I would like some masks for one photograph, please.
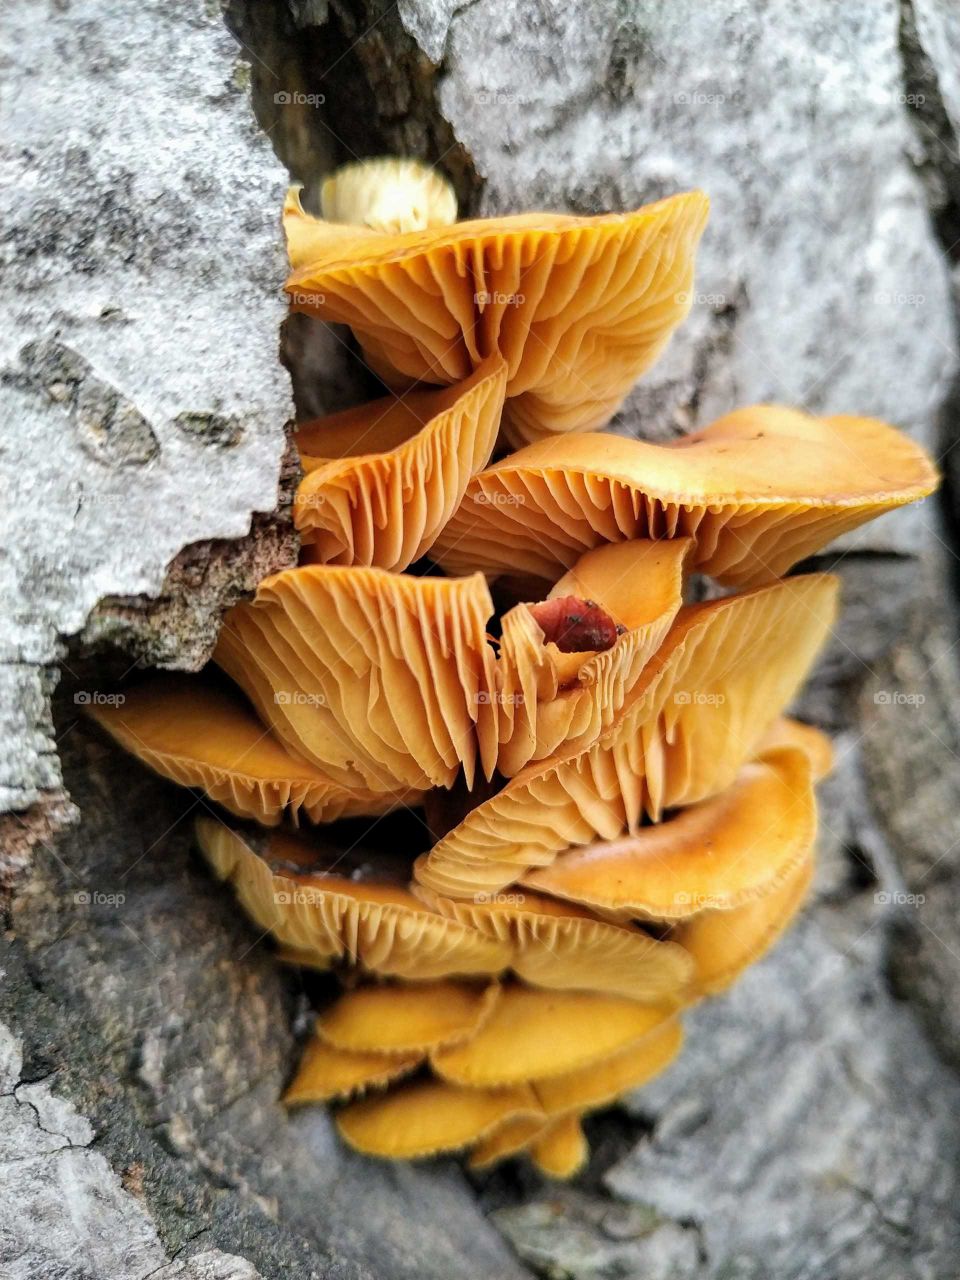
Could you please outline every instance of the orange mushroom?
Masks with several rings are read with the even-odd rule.
[[[378,877],[356,878],[336,870],[341,860],[334,854],[332,871],[309,870],[316,854],[288,835],[275,835],[260,850],[241,835],[215,820],[203,817],[196,822],[198,846],[219,878],[230,883],[246,912],[257,925],[300,956],[313,958],[318,967],[336,962],[358,965],[370,972],[422,981],[458,974],[498,974],[509,960],[509,949],[504,943],[433,911],[401,885]]]
[[[284,216],[293,273],[286,286],[294,308],[352,327],[372,367],[389,382],[459,383],[486,358],[499,352],[509,367],[503,432],[512,444],[560,432],[593,428],[608,421],[636,379],[653,363],[690,307],[694,252],[706,221],[708,202],[700,191],[666,199],[631,213],[587,217],[534,213],[398,234],[310,218],[294,193],[288,200]]]
[[[684,565],[693,546],[689,539],[656,542],[640,541],[603,546],[585,554],[553,587],[544,604],[519,604],[504,615],[497,673],[499,732],[498,769],[509,778],[531,760],[542,760],[561,749],[574,750],[591,744],[613,719],[663,641],[682,603]],[[584,638],[582,614],[568,610],[553,623],[565,628],[566,652],[544,632],[545,609],[569,599],[584,601],[607,618],[606,647],[589,649],[598,639]],[[571,616],[578,618],[579,632],[571,625]],[[579,645],[569,640],[580,636]]]
[[[348,1105],[339,1113],[337,1124],[346,1141],[367,1154],[408,1158],[472,1147],[472,1163],[479,1167],[524,1150],[549,1176],[568,1177],[582,1165],[587,1152],[579,1121],[583,1114],[644,1083],[666,1067],[680,1048],[681,1032],[677,1019],[667,1011],[628,1000],[585,994],[535,992],[520,986],[507,986],[477,1025],[455,1042],[429,1051],[433,1074]],[[346,1075],[338,1061],[321,1080],[312,1079],[309,1061],[290,1090],[297,1102],[312,1088],[320,1101],[330,1095],[329,1077]],[[381,1036],[375,1021],[368,1018],[362,1044],[398,1042],[389,1013]],[[405,1047],[418,1042],[418,1031],[401,1036]],[[352,1080],[341,1096],[352,1092]],[[401,1009],[402,989],[395,999]]]
[[[368,985],[346,992],[317,1019],[316,1033],[321,1040],[335,1048],[351,1052],[414,1053],[424,1054],[460,1043],[477,1034],[492,1015],[500,998],[500,989],[495,983],[485,987],[450,981],[434,981],[416,984]]]
[[[540,894],[518,891],[489,896],[479,895],[467,902],[438,897],[420,889],[420,895],[442,915],[510,947],[509,965],[515,974],[534,987],[600,992],[666,1004],[681,1000],[694,974],[686,952],[668,942],[659,941],[626,922],[615,924],[599,919],[589,910],[572,902],[562,903]]]
[[[707,910],[680,925],[674,932],[675,939],[690,955],[697,969],[692,991],[695,996],[715,994],[727,988],[743,970],[762,956],[777,940],[803,904],[812,883],[814,868],[813,854],[809,852],[807,858],[770,892],[750,900],[731,910]]]
[[[292,751],[262,725],[241,699],[198,677],[165,675],[151,678],[124,693],[120,701],[91,705],[88,712],[115,740],[163,776],[184,786],[197,788],[236,815],[270,826],[278,824],[286,813],[294,820],[302,813],[315,823],[347,816],[381,814],[406,801],[417,802],[418,794],[404,787],[374,792],[359,785],[347,786]]]
[[[929,495],[938,483],[935,467],[922,448],[887,424],[872,419],[838,416],[819,418],[781,407],[760,405],[733,412],[701,431],[665,445],[601,434],[581,434],[541,441],[507,457],[476,476],[467,487],[463,503],[436,542],[432,555],[449,572],[523,575],[550,582],[587,550],[603,543],[640,538],[693,537],[697,546],[690,565],[730,586],[749,587],[771,582],[835,537],[892,508]]]
[[[833,619],[837,582],[830,575],[808,575],[748,593],[682,609],[654,660],[650,662],[612,724],[585,750],[566,751],[525,768],[497,794],[474,809],[415,865],[416,880],[437,894],[457,898],[497,892],[537,867],[549,867],[563,849],[636,833],[644,811],[656,822],[665,810],[698,802],[730,786],[744,762],[751,758],[799,686],[825,638]]]
[[[487,1090],[462,1087],[438,1080],[428,1079],[399,1086],[383,1095],[362,1099],[343,1108],[336,1117],[338,1130],[349,1145],[362,1153],[387,1158],[411,1159],[460,1150],[475,1144],[508,1118],[540,1114],[540,1109],[532,1090],[527,1086]]]
[[[326,846],[279,831],[235,830],[206,815],[196,823],[200,850],[288,963],[334,971],[342,991],[320,1010],[285,1104],[340,1103],[338,1129],[357,1151],[398,1159],[466,1149],[476,1168],[522,1152],[549,1177],[571,1177],[588,1157],[582,1117],[655,1077],[681,1048],[680,1009],[726,986],[770,946],[801,905],[812,878],[817,815],[813,783],[831,767],[831,744],[818,730],[783,716],[833,623],[837,581],[826,574],[779,580],[796,562],[877,514],[930,493],[937,475],[924,451],[884,423],[755,405],[669,446],[573,431],[602,424],[661,350],[688,307],[693,255],[706,218],[706,197],[691,192],[628,214],[586,218],[537,213],[457,224],[453,188],[416,161],[361,161],[326,180],[317,219],[290,193],[285,210],[292,306],[351,326],[372,366],[398,394],[300,427],[297,438],[305,473],[294,506],[307,564],[271,577],[226,616],[214,659],[228,677],[158,677],[90,711],[109,733],[156,770],[264,827],[424,807],[435,842],[378,854],[339,839]],[[684,607],[684,574],[693,568],[745,593]],[[504,437],[534,444],[490,466],[502,408]],[[426,554],[455,579],[402,573]],[[501,577],[496,598],[519,601],[495,623],[487,576]]]
[[[307,1044],[295,1077],[282,1099],[288,1107],[338,1100],[392,1083],[416,1069],[423,1059],[423,1055],[414,1051],[403,1053],[392,1053],[372,1051],[350,1051],[335,1048],[314,1035]]]
[[[469,481],[489,460],[498,432],[506,379],[506,364],[496,355],[456,386],[383,399],[303,425],[295,436],[306,475],[297,492],[294,507],[295,522],[312,563],[368,565],[401,572],[427,551],[460,502]]]
[[[227,614],[213,658],[243,688],[275,735],[342,785],[378,792],[452,785],[461,768],[470,786],[479,752],[484,773],[490,777],[496,760],[496,722],[491,691],[495,681],[493,653],[485,637],[492,602],[482,575],[460,581],[406,576],[370,568],[308,565],[265,578],[251,603],[238,605]]]
[[[463,1042],[431,1051],[430,1060],[434,1073],[451,1083],[481,1088],[497,1088],[563,1075],[598,1062],[640,1041],[673,1015],[671,1010],[621,997],[595,993],[563,991],[543,991],[516,984],[504,988],[492,1011],[476,1032]]]
[[[783,747],[769,751],[743,767],[735,781],[719,794],[682,809],[672,818],[618,838],[570,850],[559,855],[550,866],[529,871],[522,882],[538,891],[628,918],[640,917],[661,922],[686,920],[711,907],[726,912],[771,893],[808,862],[816,831],[816,812],[809,756],[794,747]]]

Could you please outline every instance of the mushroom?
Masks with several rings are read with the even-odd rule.
[[[433,1075],[345,1106],[338,1115],[338,1128],[349,1143],[367,1154],[408,1158],[472,1147],[471,1164],[479,1168],[525,1150],[549,1177],[571,1177],[588,1154],[579,1119],[586,1113],[643,1084],[667,1067],[679,1050],[683,1032],[675,1016],[658,1008],[601,996],[548,994],[517,986],[505,988],[480,1026],[458,1043],[429,1053]],[[306,1065],[291,1088],[292,1101],[304,1101],[311,1088],[319,1102],[330,1096],[330,1077],[311,1079]],[[345,1073],[338,1063],[331,1069],[339,1081]],[[376,1024],[370,1023],[373,1040],[377,1038]]]
[[[500,998],[500,988],[495,984],[484,987],[450,981],[433,981],[417,983],[367,985],[347,992],[317,1018],[316,1033],[320,1040],[334,1048],[348,1052],[417,1053],[422,1055],[460,1043],[477,1034],[492,1015]]]
[[[527,1081],[542,1080],[590,1066],[643,1039],[672,1016],[672,1010],[618,996],[581,992],[536,990],[519,984],[505,986],[491,1013],[475,1033],[461,1043],[436,1049],[429,1054],[433,1072],[450,1083],[479,1088],[501,1088]]]
[[[442,915],[510,946],[509,966],[517,976],[534,987],[600,992],[667,1004],[681,1000],[694,974],[686,953],[672,943],[659,941],[627,922],[612,923],[599,919],[589,910],[573,902],[561,903],[541,894],[517,890],[497,895],[479,895],[466,902],[439,897],[421,889],[418,894]]]
[[[289,1107],[338,1100],[392,1083],[416,1069],[423,1060],[423,1055],[417,1052],[395,1053],[368,1051],[352,1051],[337,1049],[315,1036],[307,1043],[295,1077],[282,1100]]]
[[[604,423],[684,315],[706,198],[692,192],[629,214],[585,218],[540,214],[458,224],[451,187],[415,162],[363,162],[332,175],[320,193],[324,218],[310,217],[292,192],[285,208],[293,306],[352,326],[370,362],[397,394],[301,427],[296,435],[305,473],[294,508],[308,563],[272,576],[224,619],[212,676],[156,678],[90,710],[108,732],[155,769],[266,829],[233,829],[206,815],[196,823],[199,848],[285,962],[331,971],[341,993],[321,1010],[285,1103],[339,1102],[338,1129],[358,1151],[405,1159],[466,1148],[477,1168],[522,1151],[548,1176],[570,1177],[587,1157],[582,1118],[663,1071],[681,1047],[679,1010],[726,986],[773,942],[801,904],[812,877],[816,822],[813,782],[831,767],[831,744],[818,730],[783,716],[833,622],[837,583],[830,575],[779,576],[839,533],[931,491],[937,476],[925,452],[882,422],[754,406],[668,446],[571,431]],[[434,843],[376,855],[334,829],[329,845],[292,836],[281,824],[371,815],[423,804]],[[696,569],[744,592],[684,607],[684,572]],[[503,398],[504,437],[531,445],[489,467]],[[451,578],[401,572],[428,554]],[[513,602],[496,624],[487,574]]]
[[[813,879],[814,859],[811,849],[806,859],[769,893],[747,901],[732,910],[706,910],[680,925],[674,932],[674,938],[692,956],[696,969],[693,997],[718,993],[728,987],[744,969],[758,959],[771,947],[803,904]]]
[[[570,1114],[549,1123],[530,1145],[529,1152],[531,1159],[541,1172],[550,1177],[564,1179],[571,1177],[585,1165],[589,1156],[589,1147],[578,1116]]]
[[[361,966],[369,972],[424,981],[456,974],[490,975],[501,972],[510,957],[508,945],[435,912],[401,885],[378,879],[349,878],[345,875],[307,870],[315,858],[307,847],[287,835],[274,835],[260,853],[248,840],[215,819],[201,817],[195,826],[198,845],[219,879],[229,882],[251,920],[301,957],[311,957],[318,968],[336,962]],[[274,871],[272,861],[286,868]]]
[[[293,273],[286,285],[294,309],[351,326],[372,368],[392,385],[459,383],[487,357],[499,353],[509,365],[503,433],[513,445],[551,434],[595,428],[607,422],[635,381],[655,360],[690,307],[694,252],[706,221],[708,201],[700,191],[659,201],[631,213],[584,217],[536,212],[399,234],[315,219],[304,212],[295,193],[288,199],[284,218]]]
[[[555,584],[543,604],[518,604],[503,616],[499,660],[497,665],[499,734],[498,770],[510,778],[531,760],[542,760],[563,748],[572,750],[589,745],[611,722],[664,639],[682,603],[684,565],[692,548],[691,539],[657,542],[639,541],[605,545],[583,555],[572,569]],[[614,627],[612,639],[602,650],[571,646],[570,609],[565,613],[566,652],[544,632],[544,609],[566,600],[580,600],[603,610]]]
[[[765,896],[788,880],[809,858],[816,831],[816,811],[809,756],[795,747],[772,748],[743,767],[735,781],[719,794],[680,810],[674,817],[613,840],[599,842],[562,853],[547,867],[532,870],[523,877],[523,884],[544,893],[628,918],[639,917],[660,922],[685,920],[711,907],[726,912]]]
[[[380,569],[309,565],[275,574],[261,582],[254,601],[236,606],[227,614],[213,658],[250,697],[260,714],[278,737],[340,784],[376,792],[451,786],[461,769],[471,786],[478,752],[488,778],[496,763],[496,719],[491,692],[495,681],[493,653],[486,639],[486,623],[494,607],[482,575],[459,581],[392,574]]]
[[[436,170],[416,160],[383,157],[363,160],[343,166],[323,181],[320,192],[322,217],[327,221],[367,227],[374,231],[395,234],[447,226],[457,221],[457,201],[452,185]]]
[[[833,623],[837,582],[831,575],[806,575],[751,592],[682,608],[662,645],[609,727],[586,749],[566,751],[526,767],[494,796],[476,807],[415,865],[416,880],[438,895],[457,898],[498,892],[536,868],[549,867],[561,850],[636,833],[644,813],[657,822],[665,810],[707,799],[731,785],[744,762],[752,757],[803,679]]]
[[[937,486],[936,468],[922,448],[884,422],[847,416],[818,417],[777,406],[761,405],[733,412],[697,433],[663,445],[592,432],[541,441],[504,458],[475,477],[466,488],[465,499],[436,542],[432,555],[449,573],[515,574],[550,582],[587,550],[602,543],[641,538],[693,537],[697,545],[690,566],[739,589],[771,582],[837,536],[892,508],[925,497]]]
[[[669,1017],[636,1042],[597,1063],[555,1076],[531,1083],[545,1117],[515,1117],[503,1122],[472,1149],[470,1163],[471,1167],[482,1168],[526,1150],[549,1176],[569,1177],[582,1163],[569,1160],[544,1169],[544,1162],[538,1159],[536,1141],[553,1126],[564,1121],[575,1121],[578,1131],[580,1118],[585,1114],[612,1104],[625,1094],[641,1087],[667,1068],[680,1051],[684,1034],[679,1019]]]
[[[195,787],[239,817],[250,818],[270,827],[279,823],[285,813],[295,820],[302,813],[315,823],[350,816],[375,816],[403,803],[417,801],[418,794],[405,787],[374,792],[360,785],[346,786],[294,752],[265,728],[240,698],[198,677],[166,675],[153,677],[121,694],[117,701],[90,705],[89,714],[120,744],[166,778],[188,787]]]
[[[506,379],[506,364],[494,355],[462,382],[448,388],[392,396],[303,425],[295,435],[306,474],[294,500],[295,522],[312,563],[369,565],[400,572],[426,552],[461,501],[469,480],[488,462],[497,437]]]
[[[508,1118],[542,1114],[530,1086],[486,1090],[463,1087],[430,1078],[401,1085],[383,1095],[362,1099],[343,1108],[337,1116],[337,1128],[347,1143],[360,1152],[385,1158],[411,1159],[460,1150],[478,1142]]]

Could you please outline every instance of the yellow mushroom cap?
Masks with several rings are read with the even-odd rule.
[[[479,1030],[463,1043],[434,1051],[430,1060],[437,1075],[451,1082],[477,1088],[501,1087],[563,1074],[601,1060],[643,1038],[671,1016],[669,1010],[619,997],[593,993],[546,991],[515,985],[504,988],[492,1011]]]
[[[688,538],[660,542],[638,541],[605,545],[586,553],[550,590],[548,601],[569,596],[598,603],[625,630],[612,647],[600,652],[562,653],[554,642],[548,644],[530,606],[522,603],[504,614],[498,667],[499,771],[510,778],[532,760],[589,746],[613,720],[652,657],[660,647],[682,603],[684,564],[694,544]]]
[[[579,1115],[608,1105],[626,1093],[642,1086],[666,1069],[679,1053],[683,1040],[683,1029],[678,1017],[670,1017],[663,1021],[637,1042],[631,1044],[599,1062],[533,1083],[537,1097],[546,1114],[552,1116],[573,1112]]]
[[[508,573],[551,581],[590,547],[629,539],[691,536],[697,543],[691,566],[731,586],[748,587],[770,582],[841,534],[890,509],[930,494],[938,483],[935,467],[923,449],[897,430],[877,420],[845,416],[819,417],[777,406],[761,405],[735,411],[696,434],[663,445],[592,432],[542,441],[509,456],[480,473],[467,487],[463,503],[435,544],[433,556],[448,572]]]
[[[462,765],[468,785],[472,785],[478,749],[486,776],[492,773],[496,757],[496,721],[491,691],[495,680],[493,652],[485,634],[493,603],[482,575],[460,581],[393,574],[379,569],[308,565],[265,578],[251,603],[238,605],[226,615],[214,658],[245,691],[279,738],[342,785],[389,792],[452,785]]]
[[[122,702],[92,705],[88,713],[121,745],[163,776],[184,786],[197,788],[234,814],[270,826],[280,822],[285,812],[295,820],[302,811],[313,822],[330,821],[340,817],[382,814],[405,800],[417,799],[409,788],[399,787],[391,794],[384,789],[376,793],[361,786],[346,786],[294,752],[263,726],[242,699],[200,677],[165,675],[152,677],[124,693]]]
[[[359,987],[345,993],[317,1018],[316,1032],[320,1039],[335,1048],[349,1052],[422,1053],[464,1040],[477,1032],[490,1017],[499,999],[500,989],[494,984],[486,987],[448,981],[413,984],[373,985]]]
[[[457,202],[452,185],[436,170],[416,160],[386,157],[363,160],[343,166],[325,179],[321,187],[321,210],[323,218],[329,221],[363,226],[375,231],[396,234],[446,226],[456,222]]]
[[[681,924],[675,931],[674,937],[691,955],[697,968],[693,990],[696,996],[714,994],[727,988],[743,970],[762,956],[776,941],[803,904],[813,879],[814,859],[811,849],[806,859],[770,893],[747,902],[732,910],[707,910]]]
[[[425,1080],[402,1085],[382,1096],[374,1096],[348,1105],[339,1112],[336,1122],[340,1133],[349,1145],[362,1153],[387,1158],[416,1158],[462,1149],[478,1141],[510,1116],[538,1115],[539,1108],[530,1086],[491,1090],[462,1087],[442,1081]]]
[[[664,810],[704,800],[729,786],[795,693],[829,631],[834,616],[837,580],[829,575],[807,575],[744,594],[682,609],[666,640],[612,724],[588,750],[563,754],[527,767],[494,796],[474,809],[415,865],[416,881],[439,895],[466,899],[479,892],[496,893],[534,868],[551,866],[557,854],[568,848],[637,833],[643,812],[658,821]]]
[[[732,785],[713,797],[679,811],[675,817],[614,840],[602,842],[560,854],[549,867],[533,870],[524,877],[524,885],[603,910],[661,921],[678,921],[712,908],[727,911],[774,891],[806,861],[816,833],[816,812],[809,757],[797,748],[783,747],[745,765]]]
[[[294,501],[295,522],[313,562],[373,566],[400,572],[425,553],[462,500],[467,483],[488,461],[497,438],[506,378],[506,364],[495,355],[462,382],[441,390],[411,392],[402,397],[389,397],[302,426],[296,436],[306,474]]]
[[[335,875],[312,875],[273,870],[269,859],[275,858],[284,866],[301,860],[303,845],[287,836],[273,836],[263,857],[240,834],[205,816],[196,822],[197,845],[220,878],[229,881],[246,912],[259,927],[270,932],[277,941],[304,956],[313,956],[317,963],[339,961],[357,964],[374,973],[423,981],[456,974],[494,974],[503,970],[510,951],[501,943],[434,912],[405,889],[390,883],[366,882]],[[368,1046],[343,1044],[336,1047],[363,1049]]]
[[[513,1117],[505,1121],[474,1147],[470,1161],[472,1167],[483,1168],[529,1148],[534,1140],[543,1133],[553,1117],[572,1115],[578,1118],[587,1112],[609,1105],[626,1093],[642,1086],[666,1069],[678,1054],[684,1038],[679,1018],[673,1017],[665,1020],[638,1041],[602,1060],[560,1075],[532,1081],[531,1086],[544,1113],[542,1117]]]
[[[524,981],[541,988],[602,992],[665,1005],[681,999],[693,975],[688,956],[672,943],[658,941],[635,927],[602,921],[586,909],[537,894],[515,890],[509,893],[484,896],[466,902],[427,895],[426,900],[442,914],[488,936],[502,941],[511,948],[510,968]]]
[[[819,781],[829,774],[834,765],[834,754],[832,742],[826,734],[815,726],[787,717],[781,717],[773,725],[761,743],[757,754],[761,755],[780,747],[793,747],[805,753],[809,761],[814,781]]]
[[[458,223],[452,227],[395,235],[349,230],[310,218],[288,201],[285,216],[293,273],[286,286],[294,307],[351,326],[375,371],[388,378],[446,384],[462,381],[484,358],[499,352],[509,364],[504,430],[512,444],[565,431],[590,429],[606,423],[637,378],[652,364],[690,307],[694,252],[706,221],[708,201],[701,192],[692,192],[657,202],[632,213],[582,217],[541,213]]]
[[[423,1059],[423,1054],[411,1052],[405,1054],[338,1050],[314,1035],[307,1044],[296,1074],[282,1101],[288,1106],[325,1102],[386,1085],[416,1069]]]

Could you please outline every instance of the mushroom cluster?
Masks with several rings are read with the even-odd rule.
[[[831,629],[838,584],[829,574],[784,575],[839,534],[935,488],[935,467],[912,440],[876,420],[754,405],[666,445],[598,433],[686,313],[707,199],[690,192],[629,213],[584,217],[538,214],[459,223],[447,183],[412,162],[382,161],[349,167],[323,185],[321,218],[306,214],[295,191],[285,206],[292,306],[349,327],[389,395],[297,429],[303,476],[294,504],[303,562],[262,582],[254,598],[228,611],[210,669],[196,676],[156,675],[90,712],[113,737],[161,774],[199,792],[198,847],[287,963],[332,973],[338,989],[323,1005],[286,1099],[288,1106],[335,1102],[342,1137],[362,1153],[409,1158],[465,1149],[478,1168],[523,1151],[549,1176],[570,1176],[588,1155],[581,1119],[664,1070],[681,1047],[681,1011],[728,984],[771,945],[801,904],[812,877],[817,820],[814,785],[832,763],[828,739],[784,714]]]

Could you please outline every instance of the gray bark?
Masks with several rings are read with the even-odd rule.
[[[0,645],[0,869],[7,928],[0,941],[0,1268],[12,1277],[195,1280],[265,1277],[619,1277],[767,1280],[954,1280],[960,1248],[960,838],[956,580],[956,264],[960,255],[960,24],[949,0],[792,5],[787,0],[565,4],[531,0],[251,0],[206,7],[125,0],[46,7],[34,0],[7,16],[4,282],[0,372],[5,408]],[[771,399],[890,418],[926,442],[946,466],[946,498],[877,522],[819,560],[842,574],[847,610],[801,709],[838,734],[840,765],[824,791],[818,892],[800,924],[732,993],[693,1014],[681,1062],[624,1108],[591,1123],[596,1155],[587,1174],[562,1192],[515,1168],[471,1182],[452,1161],[396,1169],[345,1152],[321,1112],[287,1118],[275,1102],[293,1065],[307,998],[190,852],[191,800],[122,757],[84,724],[78,703],[137,662],[196,670],[208,656],[222,609],[297,554],[287,512],[294,475],[284,432],[294,406],[311,413],[359,400],[371,386],[342,339],[299,320],[282,335],[294,388],[280,363],[283,259],[277,214],[288,171],[310,188],[332,163],[381,150],[421,155],[449,171],[467,212],[624,207],[695,184],[714,198],[691,319],[621,413],[617,429],[659,438],[704,423],[736,404]]]

